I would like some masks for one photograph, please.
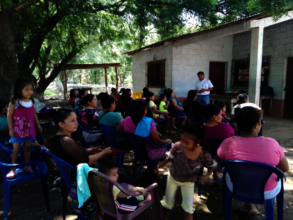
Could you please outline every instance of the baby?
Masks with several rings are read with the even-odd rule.
[[[115,202],[115,204],[121,214],[126,214],[135,211],[139,206],[143,206],[147,201],[143,198],[148,194],[147,192],[144,188],[140,187],[133,187],[133,186],[129,189],[126,190],[133,192],[139,192],[143,195],[135,197],[132,197],[122,192],[114,185],[113,188],[113,194]],[[99,163],[98,168],[101,173],[103,173],[109,177],[116,182],[118,181],[119,174],[118,173],[118,167],[113,162],[108,159],[99,159]],[[142,202],[137,202],[140,201]]]

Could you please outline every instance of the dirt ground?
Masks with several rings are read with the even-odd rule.
[[[50,202],[50,215],[46,214],[41,188],[38,180],[35,180],[14,186],[12,189],[12,202],[9,207],[9,219],[20,220],[26,219],[33,220],[57,220],[62,219],[62,200],[59,196],[58,192],[53,188],[52,183],[59,175],[48,177],[49,196]],[[224,220],[224,214],[222,210],[222,189],[218,186],[210,179],[208,183],[204,184],[202,190],[202,198],[198,198],[197,193],[197,186],[195,187],[194,200],[194,206],[196,210],[194,214],[194,219],[201,220]],[[284,220],[292,220],[293,212],[292,206],[293,202],[293,175],[292,171],[293,159],[293,139],[291,135],[291,139],[289,138],[280,140],[280,145],[285,148],[286,155],[290,163],[290,171],[286,174],[287,180],[285,184],[284,215]],[[170,220],[176,220],[183,219],[183,211],[181,207],[181,203],[182,199],[180,190],[177,190],[175,205],[170,215]],[[244,204],[234,199],[231,214],[231,220],[264,219],[263,217],[254,217],[252,218],[242,215],[237,209]],[[134,219],[149,220],[156,219],[155,208],[152,207]],[[136,185],[139,186],[147,187],[147,177],[146,172],[141,173],[137,169],[136,176]],[[165,192],[167,168],[164,170],[162,179],[157,180],[159,188],[159,195],[161,199]],[[131,176],[132,155],[126,155],[124,166]],[[49,142],[56,130],[54,127],[54,132],[50,133],[46,124],[43,125],[44,135]],[[76,219],[77,215],[73,211],[68,202],[67,211],[67,215],[66,219]],[[3,219],[3,190],[0,190],[0,219]],[[173,141],[177,141],[179,137],[175,135],[171,137]],[[263,205],[258,205],[259,210],[264,213]],[[275,206],[275,219],[277,219],[276,204]],[[2,178],[0,179],[0,189],[2,189]]]

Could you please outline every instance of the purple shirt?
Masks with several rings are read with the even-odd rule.
[[[234,136],[235,134],[234,129],[227,123],[223,122],[213,127],[204,126],[206,127],[207,135],[208,138],[218,138],[225,139]]]

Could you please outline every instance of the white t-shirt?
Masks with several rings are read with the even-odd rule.
[[[234,115],[235,115],[235,109],[239,107],[240,105],[240,108],[247,107],[253,107],[259,110],[261,110],[261,108],[255,104],[253,103],[251,103],[247,102],[249,103],[238,104],[233,107],[231,114]]]
[[[31,100],[27,102],[22,101],[18,99],[15,101],[15,108],[16,110],[19,106],[19,104],[24,107],[26,108],[30,108],[33,104],[33,102]]]
[[[198,90],[213,88],[213,85],[209,79],[204,78],[202,81],[198,80],[195,85],[195,90],[200,91]],[[196,94],[198,95],[209,95],[210,93],[210,91],[204,91],[206,92],[198,93]]]

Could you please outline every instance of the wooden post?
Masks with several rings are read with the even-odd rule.
[[[119,82],[118,73],[118,69],[119,68],[115,67],[116,77],[116,84],[117,94],[119,92],[118,90]]]
[[[65,100],[67,101],[67,80],[66,69],[64,69],[63,71],[62,69],[63,79],[63,85],[64,99]]]
[[[108,89],[107,91],[108,86],[107,75],[107,68],[103,68],[105,69],[105,80],[106,92],[108,95]]]

